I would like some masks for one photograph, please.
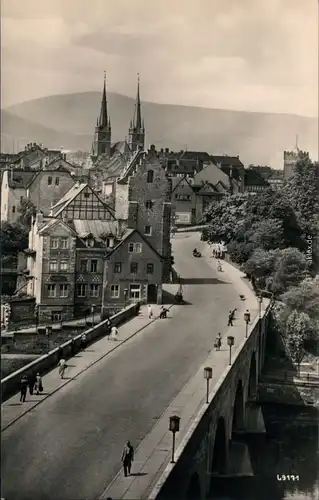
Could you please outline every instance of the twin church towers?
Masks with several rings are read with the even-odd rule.
[[[111,139],[111,121],[108,112],[108,108],[106,86],[106,76],[104,73],[104,81],[101,104],[100,113],[96,123],[93,150],[93,154],[97,156],[104,154],[110,157],[113,155],[113,151]],[[140,146],[144,149],[145,135],[144,119],[142,121],[140,94],[140,82],[138,74],[137,89],[137,93],[133,118],[130,123],[127,143],[132,152],[136,151]]]

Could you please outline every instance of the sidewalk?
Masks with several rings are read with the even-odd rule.
[[[44,394],[38,396],[36,395],[30,396],[28,392],[27,398],[25,403],[20,403],[20,394],[16,394],[1,405],[2,418],[1,421],[1,431],[4,430],[47,398],[56,392],[71,381],[77,376],[89,368],[143,329],[158,320],[160,305],[152,305],[153,309],[154,319],[149,320],[146,306],[142,307],[139,315],[118,328],[119,330],[119,338],[115,341],[109,340],[108,337],[104,337],[88,346],[88,348],[80,352],[74,357],[67,360],[68,367],[65,374],[66,378],[61,380],[56,368],[43,377]]]
[[[223,335],[223,346],[219,352],[211,351],[207,359],[195,375],[186,385],[167,409],[155,425],[152,430],[141,443],[135,451],[135,458],[132,469],[132,476],[125,477],[121,470],[99,498],[103,500],[109,498],[131,500],[145,498],[154,499],[174,464],[169,463],[171,457],[172,435],[168,430],[169,418],[173,413],[181,417],[180,430],[176,437],[176,461],[178,457],[178,447],[193,431],[202,415],[201,410],[205,411],[206,385],[203,379],[203,372],[204,366],[211,366],[213,370],[213,376],[210,386],[210,398],[211,400],[219,384],[223,379],[229,368],[229,350],[224,339],[231,334],[236,338],[232,358],[235,359],[245,342],[245,328],[243,324],[243,314],[246,309],[250,309],[251,317],[250,333],[258,317],[258,306],[256,298],[252,291],[242,278],[243,274],[228,263],[223,263],[223,280],[232,282],[238,290],[238,294],[245,294],[246,300],[239,303],[234,326],[226,328]],[[268,302],[264,301],[263,312]],[[215,261],[210,264],[215,267]],[[210,256],[206,259],[210,263]]]

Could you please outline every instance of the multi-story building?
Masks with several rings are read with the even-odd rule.
[[[121,240],[106,257],[104,278],[103,307],[105,313],[112,303],[123,305],[127,301],[162,301],[162,283],[169,280],[171,264],[170,234],[171,214],[171,184],[161,164],[154,146],[150,149],[146,153],[141,149],[136,152],[122,175],[115,184],[115,215],[121,229],[127,228]]]
[[[19,208],[23,199],[28,199],[34,204],[36,208],[40,209],[44,215],[48,215],[51,207],[73,186],[75,181],[70,173],[62,166],[49,165],[38,171],[29,171],[12,168],[4,171],[1,184],[1,218],[3,222],[15,223],[19,219],[20,213]]]
[[[106,251],[114,246],[119,237],[117,233],[118,227],[114,217],[114,211],[107,206],[96,194],[89,185],[76,183],[69,191],[51,210],[50,216],[46,217],[38,213],[31,227],[29,238],[29,247],[26,251],[28,258],[28,267],[30,279],[28,283],[28,294],[35,297],[39,308],[39,317],[41,321],[69,319],[78,314],[82,314],[94,304],[100,309],[102,298],[102,286],[104,267],[103,262]]]

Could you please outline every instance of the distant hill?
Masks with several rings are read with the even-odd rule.
[[[298,134],[301,148],[309,150],[312,156],[317,160],[318,142],[318,120],[296,115],[234,111],[151,103],[147,102],[141,104],[147,133],[146,145],[154,143],[158,148],[165,147],[175,150],[185,149],[205,151],[215,154],[239,155],[244,163],[268,164],[278,168],[282,167],[283,150],[293,148],[296,134]],[[89,151],[93,140],[94,128],[99,111],[101,96],[99,92],[80,93],[45,97],[9,107],[2,111],[1,121],[2,151],[12,151],[13,140],[19,142],[21,147],[28,142],[41,142],[46,146],[52,148],[79,149]],[[109,93],[108,100],[112,126],[112,141],[123,140],[128,132],[128,126],[134,110],[134,99],[114,93]]]

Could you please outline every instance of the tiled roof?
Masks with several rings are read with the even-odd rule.
[[[244,172],[244,167],[240,168],[234,168],[231,166],[223,165],[222,164],[220,168],[228,177],[232,176],[233,179],[238,180],[243,176]]]
[[[224,155],[218,156],[212,155],[211,154],[210,159],[213,163],[217,165],[218,164],[222,166],[222,167],[227,166],[239,166],[243,167],[243,165],[239,158],[239,157],[230,156]]]
[[[74,185],[51,209],[54,212],[53,215],[56,215],[68,204],[87,186],[87,183],[75,183]]]
[[[8,184],[10,188],[17,189],[26,189],[33,179],[37,173],[28,171],[20,170],[10,170],[12,171],[8,171]]]
[[[75,219],[73,222],[74,228],[81,239],[91,234],[95,239],[100,239],[100,236],[104,234],[111,234],[116,235],[118,231],[118,224],[116,220],[111,221],[93,220],[84,220]]]
[[[181,154],[180,158],[188,160],[189,159],[193,160],[197,160],[197,159],[204,162],[208,162],[212,160],[211,159],[210,155],[206,152],[190,151],[186,151]]]
[[[214,164],[210,163],[210,164],[206,166],[199,172],[194,176],[194,184],[201,184],[205,181],[214,186],[220,181],[224,184],[227,189],[231,188],[230,187],[230,181],[228,176],[220,169]]]

